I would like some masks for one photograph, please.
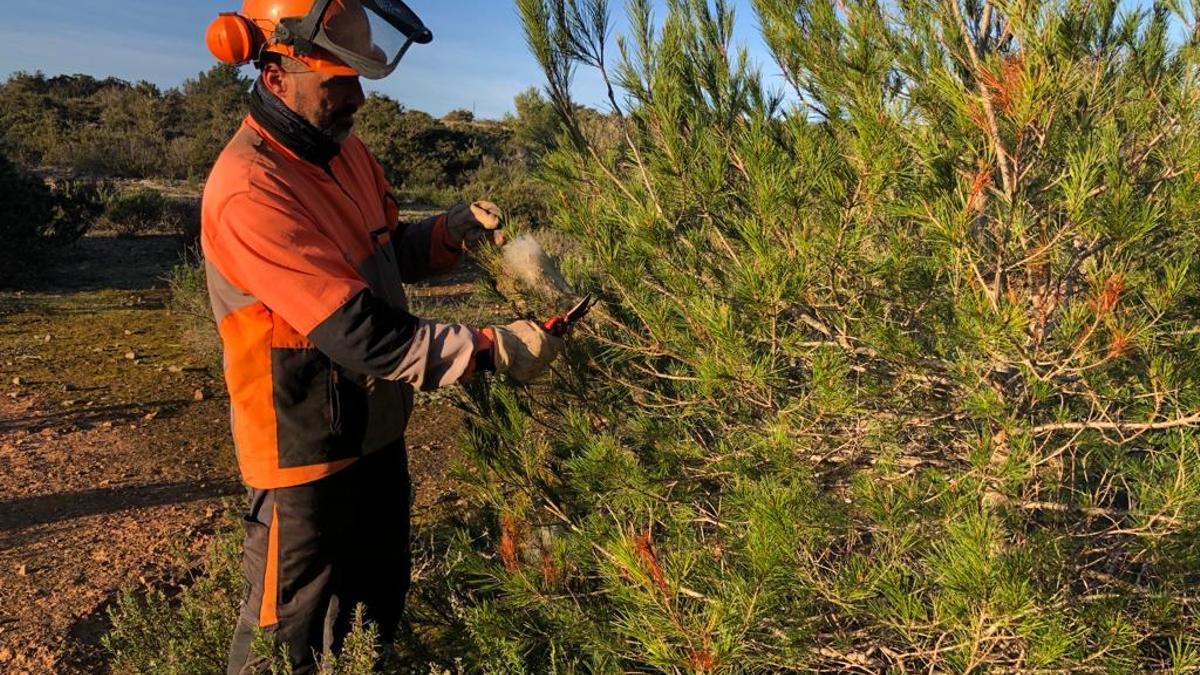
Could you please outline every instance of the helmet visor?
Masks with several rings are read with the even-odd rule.
[[[315,43],[333,54],[365,78],[378,79],[385,77],[393,71],[412,42],[428,42],[432,36],[416,16],[404,3],[393,0],[330,0],[321,18]]]

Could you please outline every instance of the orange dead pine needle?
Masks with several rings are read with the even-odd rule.
[[[980,169],[980,171],[975,175],[968,195],[967,206],[968,211],[977,212],[983,207],[983,194],[987,185],[991,183],[994,173],[993,167],[988,166]]]
[[[560,579],[560,571],[553,559],[549,554],[543,554],[540,566],[540,570],[545,583],[552,586],[558,583]]]
[[[1006,112],[1010,109],[1011,103],[1000,79],[987,68],[981,68],[978,75],[979,79],[983,86],[988,97],[994,108],[998,108]]]
[[[1129,352],[1131,344],[1131,339],[1127,334],[1119,330],[1114,330],[1112,334],[1107,357],[1110,359],[1114,359],[1122,357]]]
[[[978,77],[984,88],[988,92],[988,96],[993,106],[1008,114],[1012,113],[1014,95],[1021,85],[1024,77],[1024,59],[1018,55],[1005,59],[1001,66],[999,75],[986,68],[981,68]]]
[[[977,130],[986,130],[990,128],[986,112],[981,105],[972,101],[969,105],[968,115]]]
[[[520,532],[520,524],[512,514],[506,513],[501,516],[501,538],[499,552],[505,568],[511,573],[519,571],[518,548],[518,540]]]
[[[1090,307],[1097,316],[1102,316],[1111,312],[1118,304],[1125,289],[1125,281],[1121,273],[1117,273],[1106,280],[1099,294],[1089,302]]]
[[[636,552],[638,557],[646,567],[648,573],[659,589],[665,593],[668,589],[666,581],[652,544],[651,537],[651,532],[649,527],[644,535],[639,535],[636,540]]]
[[[1004,110],[1008,113],[1012,113],[1012,105],[1018,91],[1024,86],[1025,76],[1025,61],[1022,55],[1018,54],[1004,59],[1001,71],[1001,77],[1005,103]]]
[[[715,660],[710,650],[706,648],[702,649],[689,651],[689,664],[699,673],[707,673],[712,671],[715,667]]]

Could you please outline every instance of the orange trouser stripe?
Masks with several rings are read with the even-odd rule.
[[[277,611],[279,552],[279,521],[277,507],[272,503],[272,518],[270,528],[262,598],[259,615],[259,626],[264,628],[278,624]]]

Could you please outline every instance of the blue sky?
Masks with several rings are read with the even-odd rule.
[[[172,87],[215,64],[204,44],[204,29],[219,12],[240,9],[241,0],[56,0],[5,0],[5,19],[0,25],[0,79],[18,70],[42,71],[49,75],[79,73],[153,82],[163,87]],[[394,75],[380,82],[364,81],[368,89],[384,92],[408,106],[438,115],[459,107],[474,110],[480,117],[498,117],[511,110],[513,96],[531,85],[542,86],[542,74],[528,52],[514,5],[510,0],[407,0],[436,35],[432,45],[415,45]],[[739,40],[751,47],[759,61],[766,59],[748,0],[734,0],[738,12]],[[605,108],[602,89],[591,73],[581,72],[576,81],[577,97],[583,102]],[[612,1],[615,29],[623,30],[621,0]],[[767,73],[772,72],[773,64],[765,63]]]
[[[164,87],[173,87],[216,63],[204,45],[204,30],[220,11],[240,10],[240,0],[5,0],[5,19],[0,25],[0,80],[17,70],[40,70],[50,75],[84,73],[100,77],[113,76],[132,81],[147,80]],[[397,71],[384,81],[363,81],[368,89],[388,94],[408,107],[440,115],[457,108],[472,110],[480,117],[496,118],[511,110],[513,96],[530,86],[543,86],[542,74],[528,52],[513,0],[407,0],[436,35],[432,45],[415,45]],[[749,49],[752,59],[762,68],[767,86],[783,88],[784,81],[762,45],[750,0],[729,0],[737,15],[736,41]],[[609,108],[597,77],[587,70],[580,70],[574,90],[579,101],[604,109]],[[624,32],[623,0],[612,0],[615,33]],[[1147,4],[1148,0],[1122,0],[1126,9]]]

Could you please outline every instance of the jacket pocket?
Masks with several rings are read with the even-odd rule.
[[[327,356],[315,349],[276,348],[272,350],[272,381],[279,468],[291,468],[332,462],[361,455],[361,432],[355,433],[347,408],[352,405],[353,398],[336,367]]]

